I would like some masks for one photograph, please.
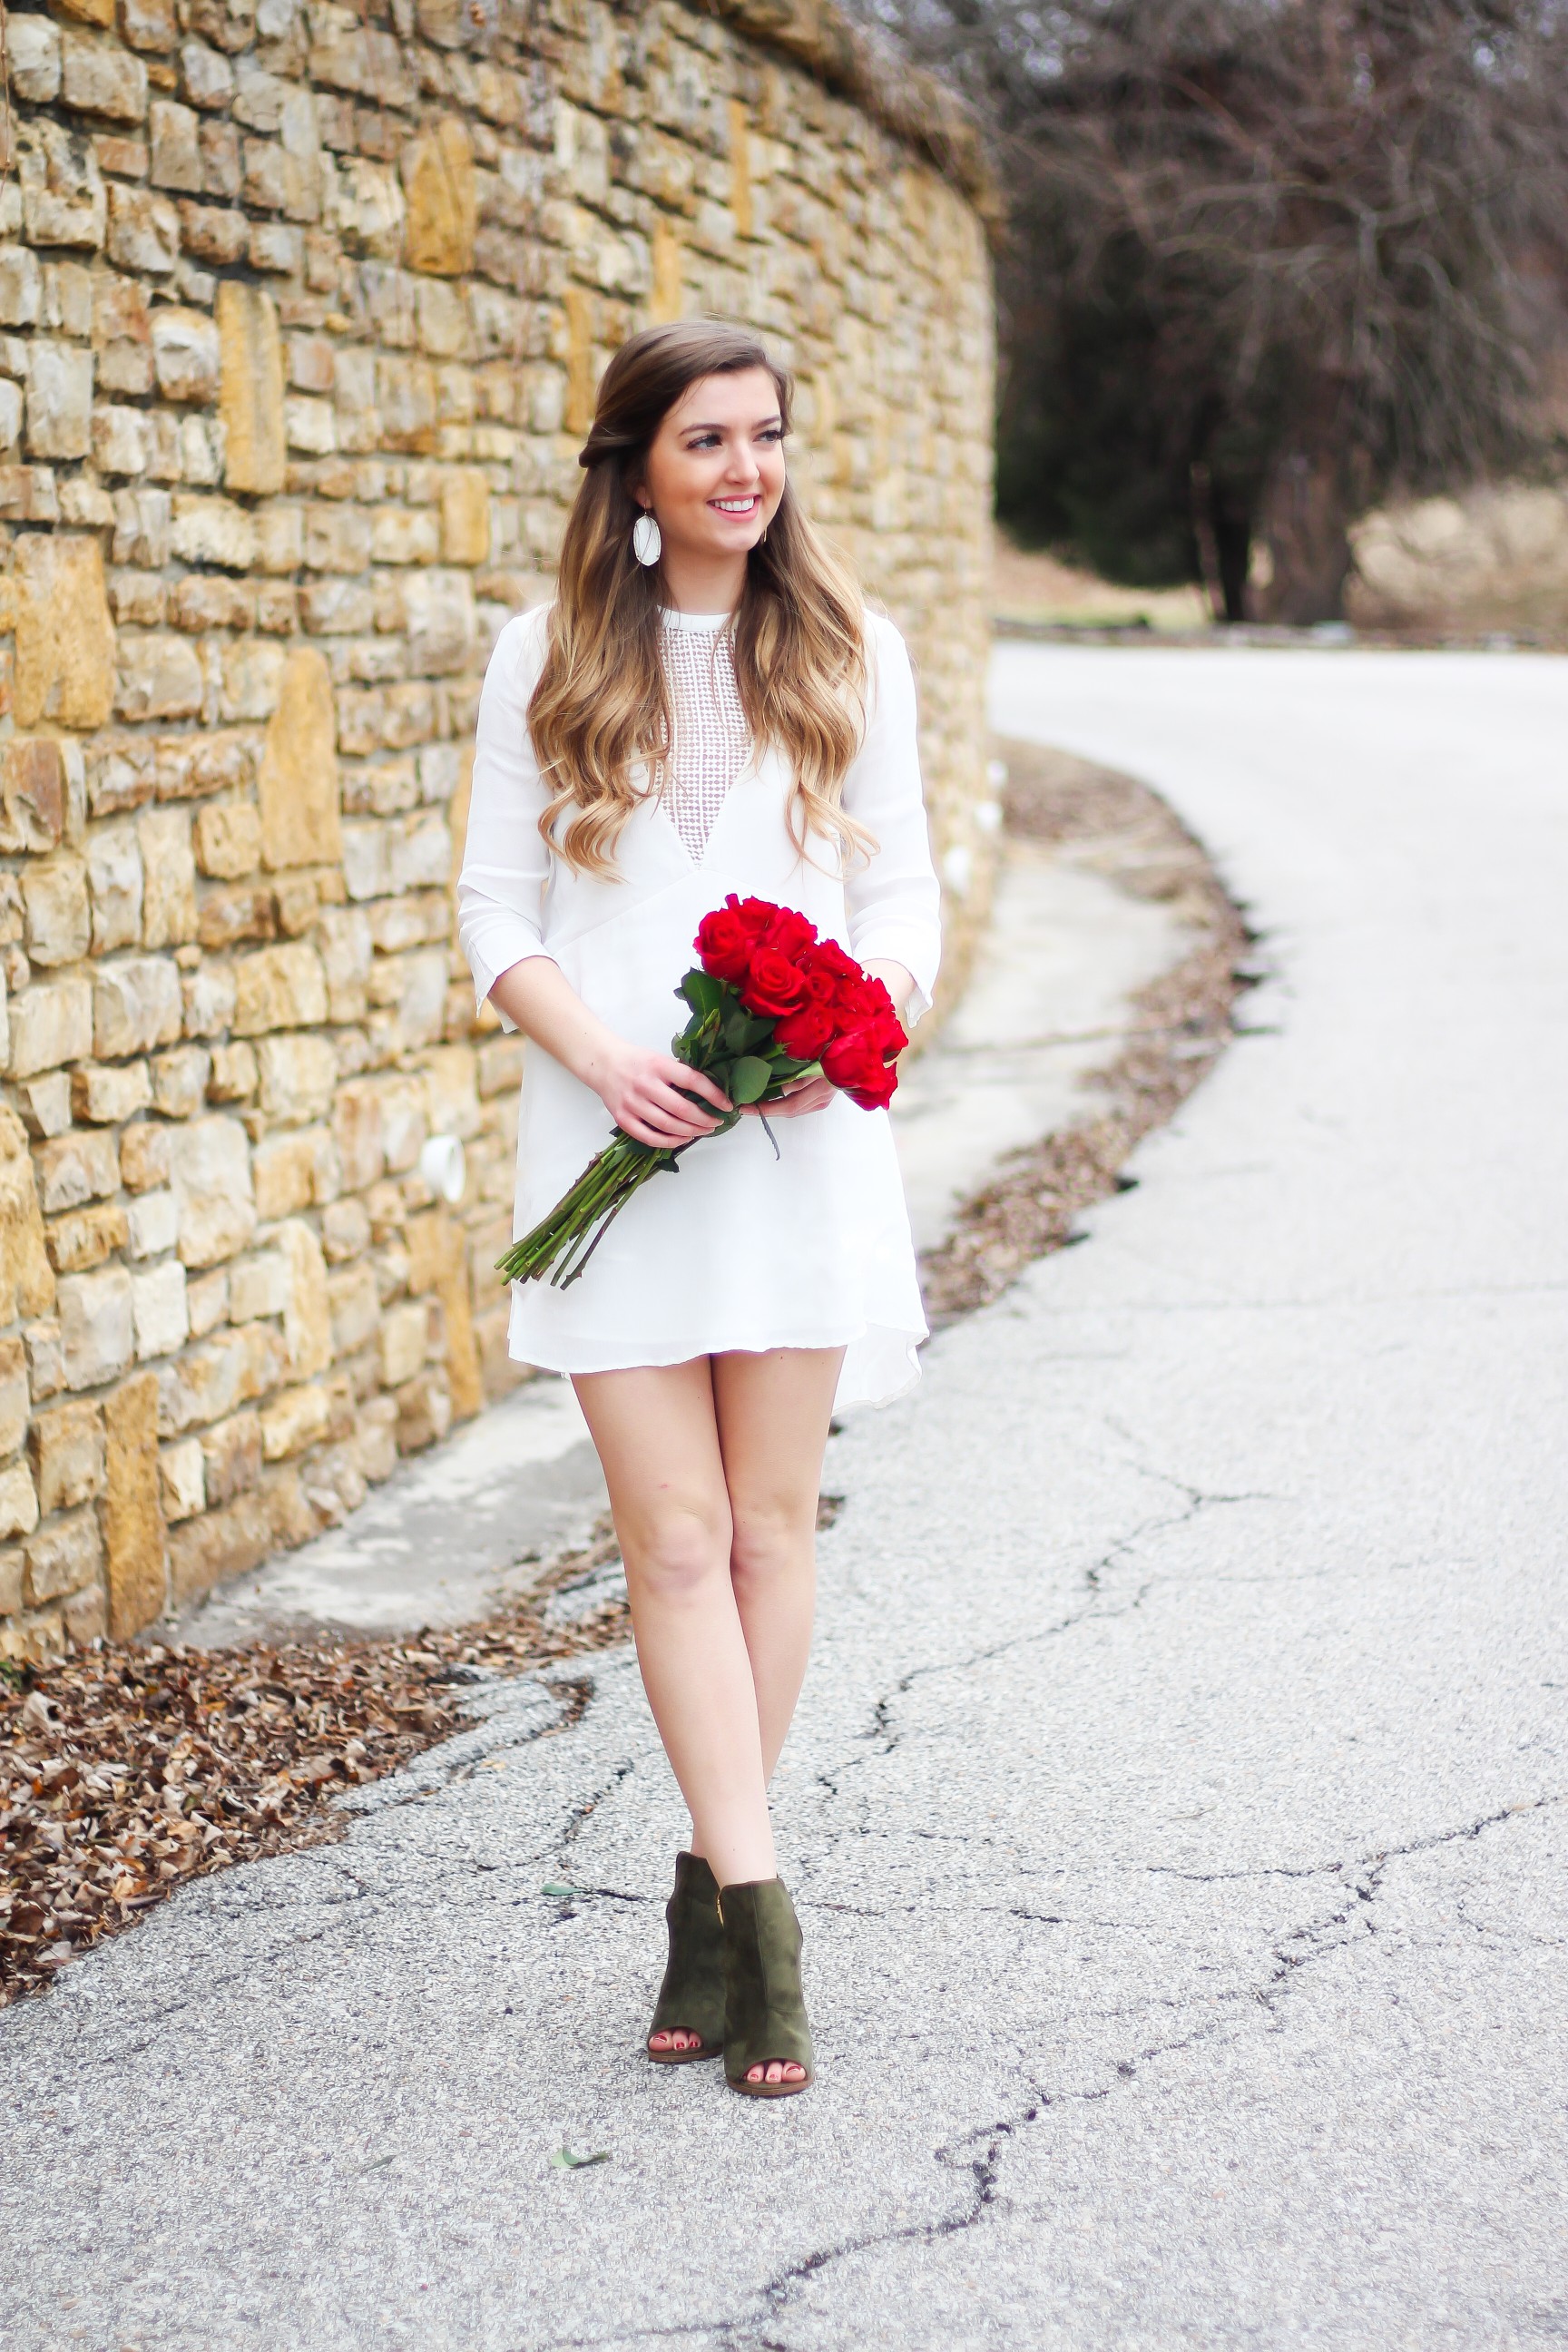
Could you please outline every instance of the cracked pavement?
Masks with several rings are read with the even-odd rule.
[[[802,2100],[760,2106],[727,2095],[714,2068],[653,2069],[640,2058],[679,1814],[627,1654],[574,1662],[555,1680],[479,1685],[476,1727],[358,1797],[346,1842],[204,1880],[0,2021],[8,2150],[0,2195],[0,2341],[10,2347],[517,2352],[669,2344],[699,2352],[910,2352],[1550,2347],[1568,2338],[1568,1826],[1563,1152],[1564,662],[1522,657],[1009,647],[994,668],[997,723],[1148,777],[1206,839],[1260,933],[1271,977],[1242,1003],[1245,1034],[1070,1248],[931,1345],[921,1391],[834,1440],[817,1655],[776,1790],[780,1846],[805,1925],[822,2079]]]

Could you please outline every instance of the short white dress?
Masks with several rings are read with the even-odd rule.
[[[500,974],[531,956],[551,957],[585,1003],[622,1036],[666,1052],[689,1014],[673,992],[694,962],[698,922],[731,891],[795,908],[861,960],[896,959],[917,983],[911,1018],[929,1005],[940,954],[939,900],[919,771],[914,688],[907,650],[892,623],[868,614],[869,690],[863,746],[845,780],[842,803],[879,845],[844,871],[837,841],[812,835],[804,857],[790,833],[791,770],[776,751],[752,756],[722,618],[666,613],[664,646],[675,730],[669,759],[634,776],[644,794],[617,840],[614,878],[581,875],[547,849],[538,825],[546,800],[525,717],[544,655],[547,606],[511,620],[500,635],[483,687],[459,904],[459,935],[482,1003]],[[582,1276],[563,1290],[538,1281],[513,1285],[509,1346],[514,1360],[565,1373],[677,1363],[720,1351],[846,1346],[837,1405],[887,1402],[919,1378],[918,1345],[927,1333],[889,1115],[859,1108],[841,1094],[820,1112],[771,1121],[779,1157],[756,1117],[692,1146],[676,1169],[648,1181],[615,1222]],[[598,1097],[537,1045],[526,1055],[513,1233],[520,1237],[547,1213],[610,1137],[612,1122]]]

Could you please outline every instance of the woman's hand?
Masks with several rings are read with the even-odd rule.
[[[666,1053],[640,1048],[616,1037],[584,1073],[623,1132],[644,1143],[674,1150],[712,1133],[721,1122],[715,1113],[727,1113],[732,1107],[712,1079]],[[714,1107],[711,1114],[685,1097],[693,1093]]]
[[[824,1076],[812,1078],[798,1078],[789,1083],[784,1093],[774,1100],[743,1106],[743,1115],[765,1115],[768,1118],[797,1117],[822,1109],[832,1100],[837,1090]]]

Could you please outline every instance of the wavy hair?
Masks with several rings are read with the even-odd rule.
[[[696,320],[645,329],[616,352],[600,381],[593,425],[578,460],[585,473],[566,523],[542,673],[528,707],[528,729],[551,797],[539,826],[550,847],[577,870],[609,877],[618,835],[643,796],[631,777],[634,764],[646,761],[655,777],[673,741],[672,718],[661,655],[663,598],[658,567],[643,567],[632,554],[631,531],[641,508],[632,493],[659,425],[692,383],[710,375],[764,369],[774,382],[784,429],[788,430],[793,381],[749,329],[721,320]],[[863,605],[855,578],[817,536],[787,483],[764,540],[749,551],[744,588],[730,629],[737,686],[755,747],[776,747],[794,767],[790,827],[804,856],[812,831],[837,839],[845,861],[875,844],[841,805],[842,781],[859,747],[865,725],[867,659]]]

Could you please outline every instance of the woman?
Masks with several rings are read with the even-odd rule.
[[[776,1871],[766,1792],[803,1682],[812,1626],[818,1480],[833,1406],[889,1398],[919,1376],[915,1349],[925,1330],[888,1115],[857,1108],[823,1078],[799,1083],[777,1110],[712,1134],[727,1098],[665,1049],[687,1012],[674,998],[701,918],[732,891],[798,908],[884,982],[905,1024],[929,1003],[939,954],[938,905],[919,778],[910,665],[896,630],[870,614],[805,518],[784,474],[791,381],[747,330],[696,320],[637,334],[606,367],[563,541],[555,601],[502,630],[484,685],[460,902],[460,932],[479,995],[533,1043],[523,1087],[515,1231],[537,1223],[617,1126],[643,1142],[674,1147],[713,1137],[639,1191],[571,1288],[513,1287],[511,1354],[571,1376],[607,1479],[646,1692],[693,1823],[668,1906],[669,1958],[647,2047],[664,2064],[725,2054],[728,2081],[749,2096],[789,2096],[813,2080],[795,1915]]]

